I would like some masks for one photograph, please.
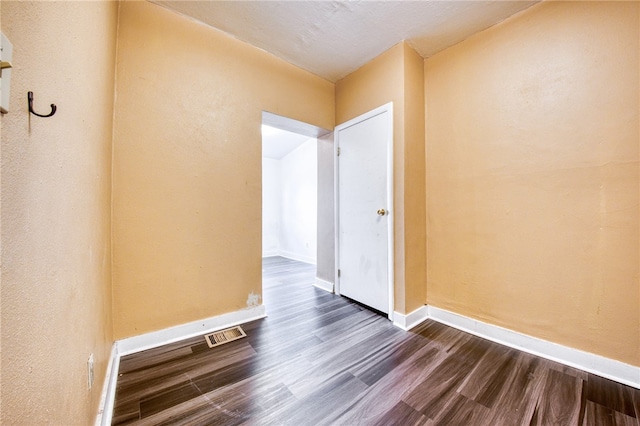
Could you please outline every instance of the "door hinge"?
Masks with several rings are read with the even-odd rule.
[[[339,268],[337,272],[338,273],[338,277],[342,276],[341,275],[341,271]]]
[[[340,156],[340,147],[337,147],[337,156]]]

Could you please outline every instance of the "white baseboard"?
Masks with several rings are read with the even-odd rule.
[[[273,251],[263,252],[262,256],[263,258],[272,257],[282,257],[293,260],[300,261],[305,263],[316,264],[316,258],[302,254],[287,251],[279,250],[275,250]]]
[[[316,264],[316,258],[302,254],[285,251],[281,250],[278,254],[279,256],[294,260],[303,262],[305,263]]]
[[[428,306],[428,318],[489,340],[510,347],[576,368],[640,389],[640,367],[630,365],[608,358],[551,342],[494,325],[489,324],[445,310],[432,306]]]
[[[406,315],[402,314],[398,312],[394,311],[393,316],[393,324],[398,327],[406,331],[414,327],[423,322],[429,318],[429,313],[428,306],[424,305],[410,313]]]
[[[313,285],[318,288],[326,291],[332,293],[334,293],[334,283],[324,280],[320,278],[316,277]]]
[[[220,315],[189,323],[153,332],[127,338],[117,341],[118,352],[120,356],[129,354],[160,346],[177,341],[240,324],[259,319],[264,318],[266,314],[264,305],[258,306]]]
[[[640,368],[611,359],[547,341],[483,322],[432,306],[425,305],[406,315],[393,312],[394,325],[404,330],[408,330],[429,319],[442,323],[488,340],[576,368],[640,389]],[[96,426],[111,424],[120,357],[129,354],[191,337],[259,319],[266,316],[264,305],[226,314],[138,336],[131,337],[115,342],[113,346],[102,392],[99,412],[96,419]],[[316,286],[328,291],[326,285],[333,287],[332,283],[316,278]]]
[[[254,307],[229,313],[153,332],[127,338],[114,342],[102,392],[100,404],[95,426],[104,426],[111,425],[114,405],[120,358],[123,356],[203,334],[245,323],[266,317],[266,313],[264,305]]]
[[[117,351],[117,345],[114,341],[111,352],[105,375],[105,378],[101,395],[98,414],[96,418],[95,426],[103,426],[111,425],[115,398],[116,389],[120,358]]]

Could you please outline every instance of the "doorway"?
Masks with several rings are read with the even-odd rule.
[[[324,210],[327,188],[325,176],[326,161],[324,143],[319,144],[318,139],[331,132],[296,120],[263,111],[262,118],[263,153],[262,170],[262,244],[263,272],[266,258],[272,264],[276,262],[286,265],[283,259],[307,263],[315,268],[318,263],[326,263],[326,253],[330,252],[332,266],[334,252],[332,238],[329,251],[325,246],[325,234],[333,235],[333,203],[331,203],[331,212],[328,216]],[[333,164],[331,164],[331,179],[328,191],[333,194]],[[263,274],[263,296],[265,293],[265,283],[269,280]],[[331,228],[330,234],[325,231],[329,221]],[[319,173],[318,167],[323,167],[323,171]],[[329,291],[333,291],[333,282]],[[324,204],[320,207],[319,200]]]
[[[278,256],[311,264],[316,265],[317,229],[317,142],[314,138],[262,124],[262,194],[263,258]]]

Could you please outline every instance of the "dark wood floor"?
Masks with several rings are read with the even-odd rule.
[[[408,333],[393,326],[390,321],[351,302],[313,287],[315,270],[313,266],[281,258],[266,258],[264,262],[264,297],[268,318],[243,325],[248,337],[212,349],[199,337],[123,357],[118,380],[113,424],[160,425],[520,425],[640,425],[640,390],[493,343],[432,321],[428,321]]]

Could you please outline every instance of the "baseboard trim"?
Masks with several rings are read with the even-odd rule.
[[[395,326],[407,331],[423,322],[429,318],[429,310],[427,305],[424,305],[408,314],[402,314],[394,310],[393,317],[393,323]]]
[[[483,322],[429,305],[428,310],[430,319],[497,343],[529,353],[601,376],[632,387],[640,389],[640,367],[633,366],[619,361],[565,346],[527,335],[501,327]]]
[[[266,313],[264,305],[253,307],[220,315],[193,322],[123,339],[117,342],[118,352],[120,356],[138,352],[188,338],[240,324],[252,321],[266,317]]]
[[[105,375],[105,378],[101,395],[98,413],[96,419],[95,426],[103,426],[111,425],[115,398],[120,358],[118,352],[117,345],[114,341],[111,352]]]
[[[640,368],[611,359],[530,336],[498,326],[486,323],[452,312],[432,306],[425,305],[406,315],[397,312],[393,313],[394,325],[404,330],[408,330],[429,319],[433,320],[491,341],[598,375],[635,388],[640,389]],[[267,315],[263,305],[256,307],[221,315],[190,323],[116,341],[113,345],[103,387],[99,409],[95,426],[111,425],[120,358],[126,355],[225,328],[263,318]],[[330,291],[320,285],[329,284],[333,289],[333,284],[316,277],[315,287]]]
[[[330,293],[334,293],[334,283],[324,280],[320,278],[316,277],[313,285],[318,288],[328,292]]]
[[[287,251],[283,251],[281,250],[278,254],[279,256],[298,261],[311,264],[316,264],[316,258],[315,258],[301,254],[299,254]]]
[[[120,359],[123,356],[171,343],[192,337],[256,320],[266,317],[266,311],[264,305],[224,314],[153,332],[127,338],[114,342],[106,372],[98,413],[96,419],[95,426],[104,426],[111,425],[115,398]]]

